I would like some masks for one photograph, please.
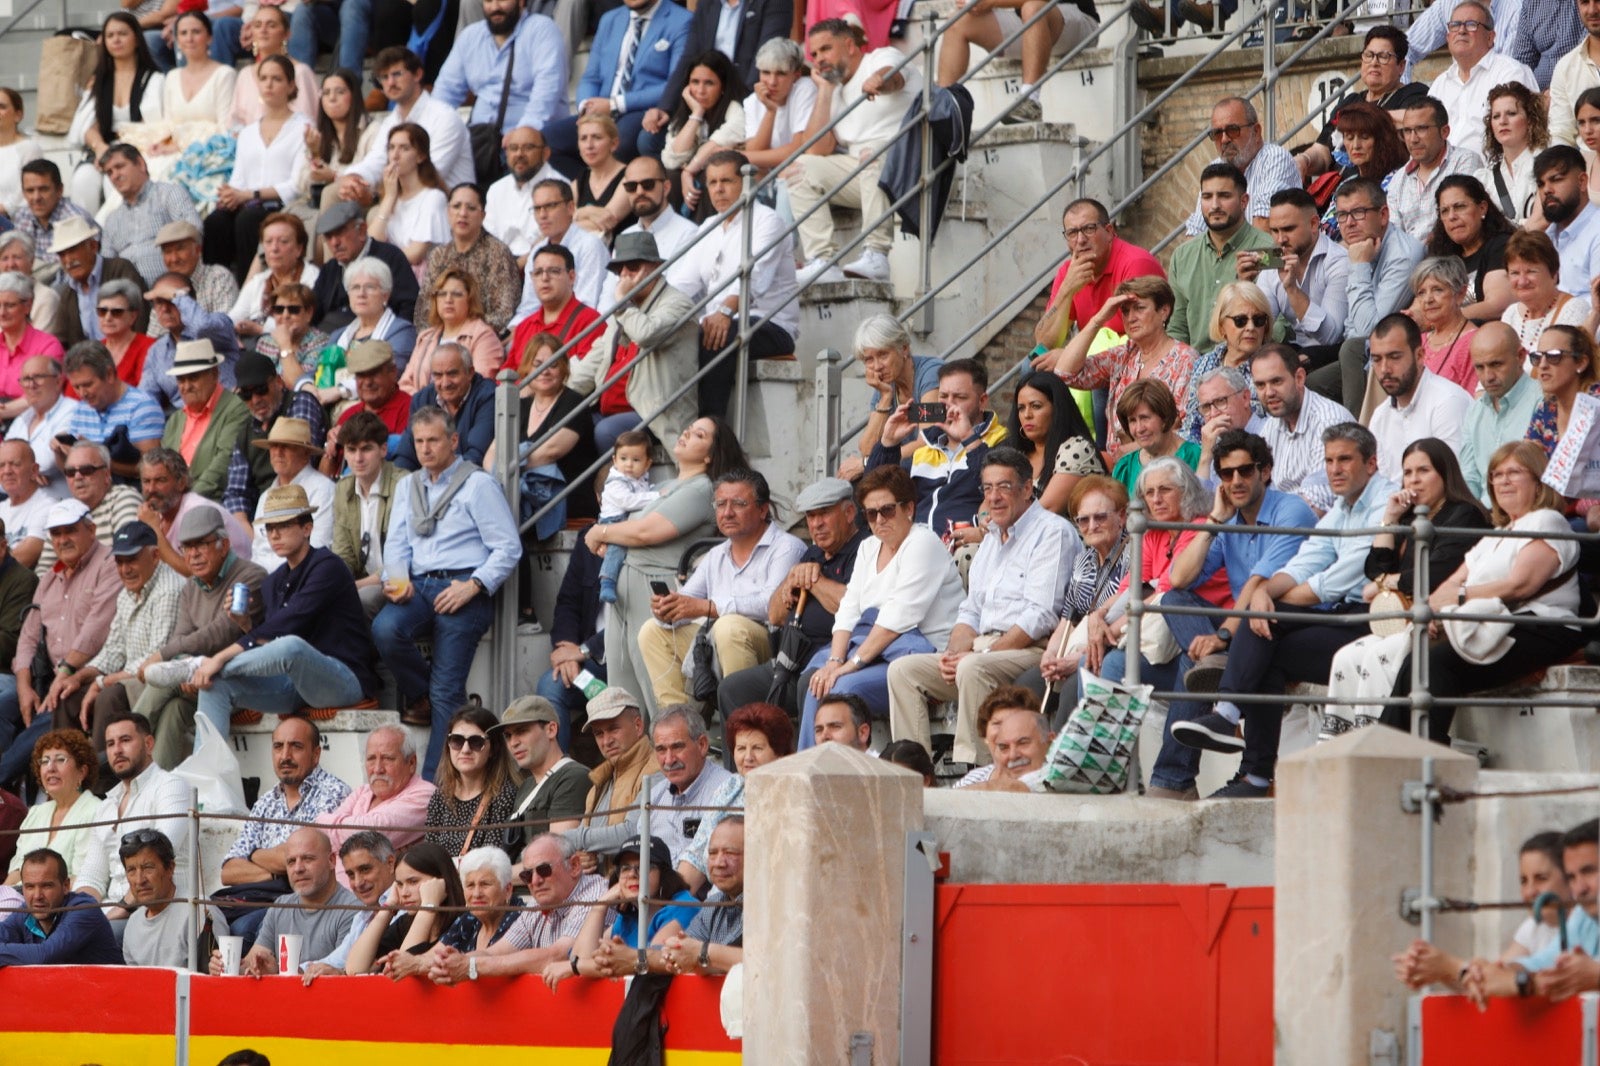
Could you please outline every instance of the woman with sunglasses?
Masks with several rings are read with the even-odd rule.
[[[316,310],[313,290],[307,286],[297,282],[280,286],[274,294],[274,302],[270,309],[274,327],[272,332],[261,337],[256,350],[274,362],[286,387],[291,389],[306,376],[315,373],[320,352],[332,341],[330,335],[311,324]]]
[[[1225,285],[1218,293],[1212,312],[1209,334],[1223,338],[1213,349],[1197,356],[1184,391],[1183,436],[1198,443],[1205,419],[1200,409],[1198,393],[1199,382],[1211,370],[1224,366],[1239,369],[1249,379],[1248,363],[1258,349],[1272,339],[1273,326],[1270,302],[1264,292],[1253,282],[1239,281]],[[1252,404],[1259,414],[1263,413],[1255,402],[1252,389]]]
[[[438,907],[460,908],[466,904],[463,888],[451,853],[431,842],[424,841],[411,845],[396,863],[394,883],[388,900],[381,903],[351,949],[346,962],[347,975],[383,974],[396,982],[408,976],[426,976],[431,961],[429,953],[459,911],[439,912]]]
[[[1505,259],[1513,300],[1500,318],[1517,332],[1522,349],[1526,351],[1536,346],[1542,333],[1552,325],[1582,326],[1590,315],[1590,301],[1562,291],[1559,286],[1560,258],[1551,238],[1545,233],[1519,230],[1507,240]]]
[[[146,357],[154,342],[154,338],[136,329],[135,325],[143,306],[143,299],[138,286],[128,279],[115,279],[101,284],[95,309],[97,320],[104,334],[102,342],[115,360],[119,379],[133,387],[139,386]]]
[[[1414,297],[1413,309],[1418,323],[1422,328],[1422,359],[1426,369],[1462,387],[1471,395],[1477,392],[1479,382],[1470,357],[1470,344],[1478,329],[1464,313],[1463,306],[1468,297],[1470,280],[1465,264],[1457,256],[1425,258],[1412,272],[1410,282]]]
[[[1525,437],[1541,446],[1547,455],[1551,454],[1565,431],[1580,390],[1592,396],[1600,396],[1600,382],[1597,378],[1597,347],[1593,337],[1586,329],[1565,325],[1545,329],[1527,355],[1531,375],[1543,391],[1544,398],[1535,408]]]
[[[488,731],[498,723],[493,713],[475,704],[458,710],[448,721],[446,740],[447,758],[440,763],[437,773],[437,790],[430,800],[424,822],[429,828],[424,839],[447,850],[452,855],[461,855],[476,845],[503,845],[505,830],[479,831],[476,826],[510,822],[520,775],[504,744],[494,743]]]
[[[851,693],[863,698],[876,716],[887,716],[889,709],[887,678],[889,662],[905,655],[934,653],[945,646],[965,592],[954,561],[939,536],[923,524],[915,524],[916,494],[910,475],[898,464],[870,469],[857,484],[855,498],[872,535],[861,542],[850,580],[835,616],[831,645],[817,651],[805,669],[810,672],[800,723],[799,747],[811,747],[813,724],[819,698],[830,693]]]
[[[495,847],[477,847],[469,851],[460,859],[459,868],[467,911],[457,915],[438,943],[465,954],[485,950],[502,938],[515,922],[521,910],[512,900],[516,881],[510,859],[502,849]]]
[[[1048,641],[1038,669],[1041,681],[1035,682],[1028,672],[1020,676],[1017,683],[1041,692],[1045,681],[1057,684],[1073,677],[1086,654],[1088,629],[1083,623],[1087,616],[1110,601],[1125,580],[1127,567],[1125,522],[1129,497],[1125,486],[1107,476],[1090,476],[1079,480],[1069,503],[1069,511],[1087,550],[1079,554],[1068,583],[1060,622]]]
[[[1427,246],[1428,256],[1457,256],[1463,261],[1470,279],[1470,291],[1461,313],[1476,323],[1499,319],[1511,304],[1513,296],[1506,268],[1506,246],[1516,228],[1491,200],[1484,186],[1474,177],[1458,174],[1444,178],[1435,194],[1438,219]]]
[[[672,864],[669,848],[661,838],[650,838],[648,865],[641,858],[638,840],[621,848],[612,863],[610,887],[601,898],[609,907],[590,906],[569,958],[558,959],[547,965],[543,973],[545,983],[554,991],[561,981],[573,976],[610,977],[630,973],[639,934],[639,900],[642,895],[651,900],[645,941],[653,946],[685,931],[695,916],[697,899]],[[607,935],[612,944],[623,949],[620,953],[597,956],[597,949]],[[607,931],[605,918],[614,908],[616,917]],[[629,969],[623,970],[616,966],[619,961]]]
[[[1466,484],[1455,454],[1442,440],[1430,437],[1411,442],[1403,451],[1401,488],[1390,497],[1380,525],[1409,525],[1424,506],[1430,520],[1437,528],[1482,530],[1491,527],[1488,514]],[[1410,625],[1396,621],[1341,648],[1333,657],[1329,683],[1330,696],[1387,696],[1393,685],[1398,664],[1405,659],[1410,647]],[[1375,534],[1365,562],[1366,583],[1361,595],[1371,605],[1381,592],[1398,593],[1408,605],[1413,597],[1415,568],[1411,554],[1412,540],[1409,534]],[[1430,544],[1428,560],[1428,589],[1438,588],[1457,570],[1480,536],[1463,533],[1438,534]],[[1381,707],[1328,704],[1323,711],[1320,739],[1329,739],[1352,729],[1376,724],[1381,714]]]
[[[92,831],[76,827],[93,820],[100,801],[89,788],[90,779],[99,764],[87,736],[81,729],[53,730],[40,737],[34,745],[30,771],[46,798],[29,809],[20,827],[23,832],[48,829],[44,832],[23,836],[13,857],[4,884],[15,885],[20,882],[23,856],[31,850],[48,847],[66,858],[69,873],[75,874],[81,867],[92,842]]]

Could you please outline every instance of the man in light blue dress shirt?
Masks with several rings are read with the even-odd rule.
[[[512,63],[509,99],[505,104],[501,135],[519,126],[540,130],[569,114],[566,99],[569,63],[566,43],[553,20],[543,14],[525,14],[521,0],[483,0],[484,21],[470,24],[458,36],[431,90],[434,98],[455,107],[464,103],[469,94],[476,94],[470,117],[470,124],[493,124],[501,110],[507,63]]]

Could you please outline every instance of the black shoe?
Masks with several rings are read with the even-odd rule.
[[[1237,754],[1244,750],[1244,741],[1238,734],[1238,727],[1220,714],[1213,712],[1192,720],[1177,723],[1172,726],[1172,737],[1187,747],[1227,754]]]
[[[1227,652],[1211,653],[1205,656],[1184,675],[1185,691],[1192,693],[1213,693],[1218,691],[1227,661]]]
[[[1145,0],[1130,0],[1130,17],[1137,26],[1152,35],[1160,35],[1165,33],[1166,28],[1164,15]]]
[[[1258,786],[1247,779],[1245,775],[1241,773],[1224,786],[1206,798],[1211,799],[1222,799],[1231,798],[1254,799],[1271,798],[1271,786]]]

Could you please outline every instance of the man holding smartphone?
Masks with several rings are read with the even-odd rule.
[[[1241,251],[1235,259],[1238,279],[1255,282],[1267,296],[1274,318],[1285,321],[1293,335],[1288,338],[1294,347],[1303,351],[1323,348],[1326,352],[1311,355],[1313,368],[1331,362],[1344,335],[1349,264],[1347,252],[1320,228],[1320,213],[1313,198],[1302,189],[1284,189],[1271,198],[1267,227],[1276,247],[1269,251]]]

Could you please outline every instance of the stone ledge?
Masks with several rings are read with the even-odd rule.
[[[802,289],[799,299],[802,306],[861,299],[881,301],[885,303],[892,302],[893,292],[890,283],[853,279],[838,282],[814,282]]]
[[[331,719],[315,723],[322,733],[366,733],[384,725],[400,724],[399,711],[374,709],[340,711]],[[241,734],[271,734],[282,719],[276,714],[264,714],[259,721],[247,724],[233,724],[231,732]]]
[[[1042,122],[997,126],[972,145],[972,149],[993,148],[1022,144],[1043,143],[1075,144],[1082,140],[1077,134],[1074,124],[1046,121]]]

